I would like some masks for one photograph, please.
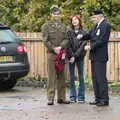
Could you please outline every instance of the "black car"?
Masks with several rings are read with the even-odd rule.
[[[20,39],[10,28],[3,25],[0,25],[0,90],[8,90],[14,87],[18,79],[25,76],[29,73],[29,65],[27,53],[27,49],[26,48]]]

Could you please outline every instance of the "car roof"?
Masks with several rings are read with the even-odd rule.
[[[1,29],[5,30],[3,29],[7,30],[5,29],[9,29],[11,28],[5,25],[1,24],[0,25],[0,29]]]

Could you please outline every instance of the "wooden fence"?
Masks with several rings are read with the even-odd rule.
[[[30,77],[36,76],[47,77],[47,61],[46,48],[44,46],[43,41],[42,43],[41,33],[17,33],[18,36],[23,40],[24,44],[27,48],[28,50],[28,54],[30,65],[30,72],[28,76],[32,76]],[[111,35],[109,42],[109,47],[108,45],[109,51],[109,60],[107,64],[107,77],[109,81],[120,81],[120,32],[112,32]],[[86,76],[90,77],[91,75],[90,66],[90,62],[88,58],[88,52],[85,58],[84,66],[84,70],[85,76]],[[67,77],[68,75],[69,77],[68,73],[68,69],[66,72]],[[76,74],[77,76],[77,71]]]

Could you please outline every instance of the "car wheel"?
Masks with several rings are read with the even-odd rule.
[[[8,79],[10,80],[2,81],[1,79],[0,84],[0,90],[8,90],[12,89],[15,85],[17,81],[18,80],[12,79]]]

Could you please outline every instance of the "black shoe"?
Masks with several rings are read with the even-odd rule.
[[[57,101],[58,104],[70,104],[70,101],[59,99]]]
[[[100,107],[105,106],[109,106],[109,102],[107,101],[100,101],[100,102],[95,105],[98,106],[102,106]]]
[[[100,102],[98,101],[93,101],[88,103],[91,105],[96,105]]]
[[[70,98],[70,103],[76,103],[76,99],[74,98]]]
[[[54,105],[54,101],[52,100],[48,100],[48,103],[46,104],[50,105]]]

